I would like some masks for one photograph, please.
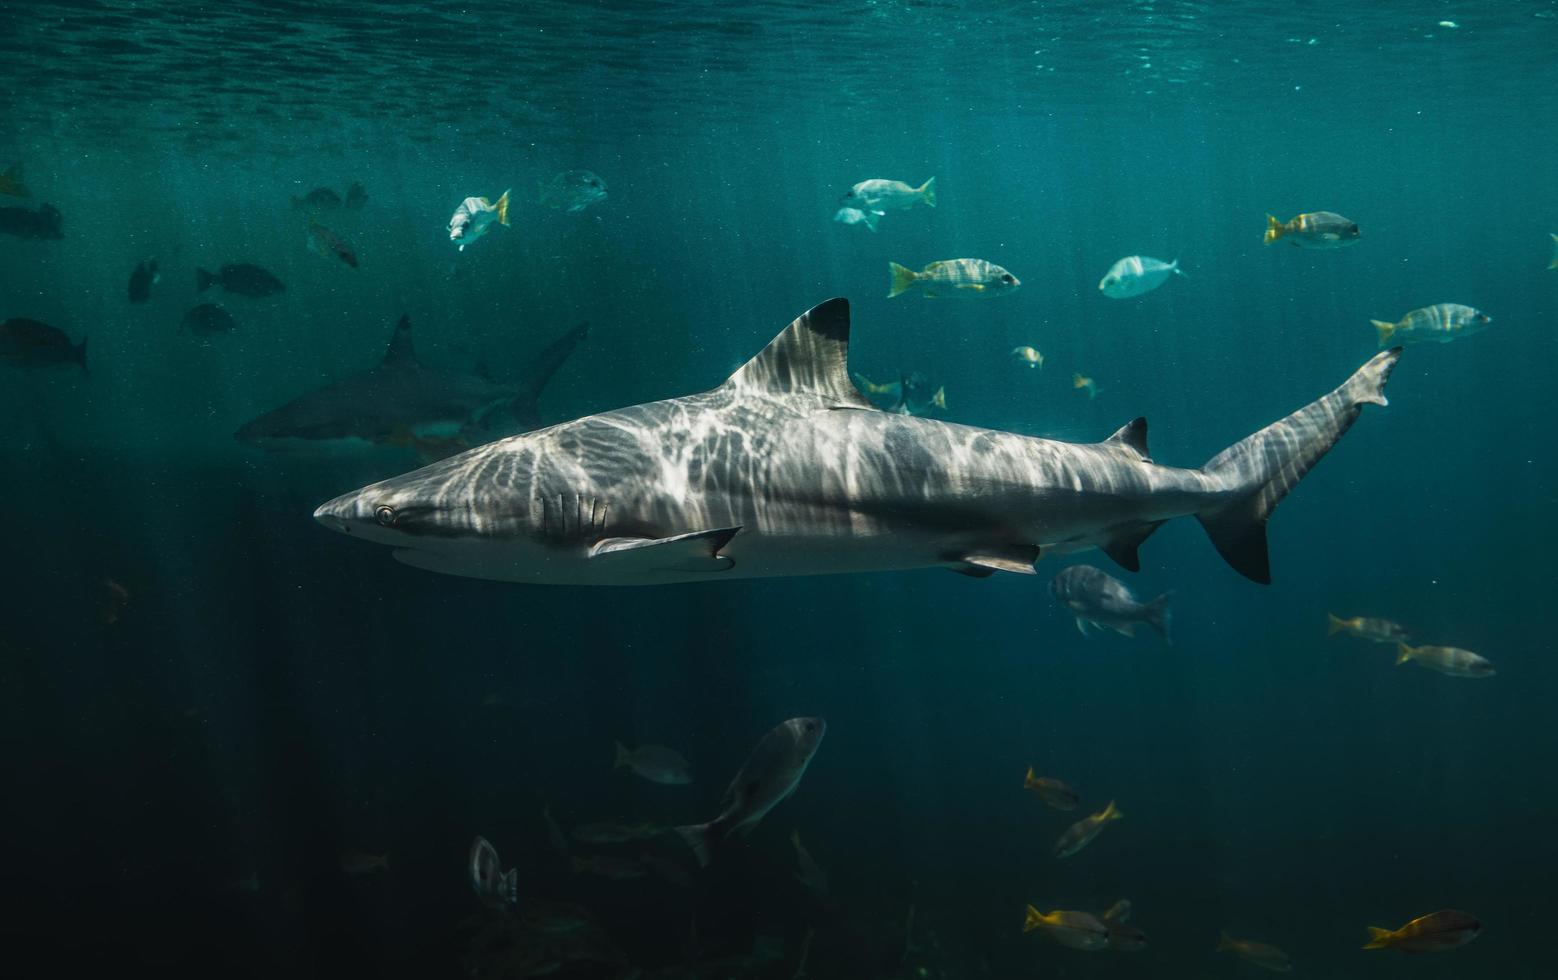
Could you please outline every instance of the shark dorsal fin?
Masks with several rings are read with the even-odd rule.
[[[1127,423],[1105,440],[1105,444],[1125,447],[1133,451],[1144,461],[1151,461],[1147,440],[1147,420],[1143,417],[1139,417]]]
[[[402,315],[396,327],[384,358],[384,365],[408,365],[417,363],[413,345],[411,324],[408,316]]]
[[[847,299],[829,299],[798,317],[767,346],[728,379],[725,386],[755,391],[815,396],[836,406],[875,409],[859,391],[848,376],[847,357],[850,323]]]

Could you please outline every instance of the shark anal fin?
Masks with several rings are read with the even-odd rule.
[[[1040,549],[1036,546],[1013,546],[1012,548],[999,552],[987,552],[963,555],[959,560],[962,564],[977,568],[1021,574],[1033,575],[1037,574],[1034,565],[1040,558]]]
[[[603,539],[592,547],[589,559],[650,571],[721,572],[734,567],[734,559],[718,553],[742,528],[734,527],[693,532],[662,538],[641,538],[619,537]]]
[[[1110,538],[1101,544],[1101,549],[1114,561],[1126,570],[1134,572],[1140,570],[1138,551],[1140,544],[1156,530],[1164,522],[1160,521],[1126,526],[1115,531]]]

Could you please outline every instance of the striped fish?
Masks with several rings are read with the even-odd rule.
[[[1268,214],[1266,230],[1263,237],[1263,243],[1268,245],[1279,240],[1286,240],[1296,246],[1313,249],[1335,249],[1354,244],[1362,236],[1357,224],[1344,216],[1331,212],[1302,213],[1285,223]]]
[[[1474,308],[1459,304],[1442,303],[1411,311],[1395,323],[1376,320],[1370,320],[1377,331],[1380,349],[1392,345],[1434,342],[1446,343],[1487,329],[1493,320],[1490,316]]]
[[[918,273],[895,262],[890,262],[890,291],[887,298],[896,297],[916,286],[926,298],[950,296],[987,297],[1013,292],[1021,285],[1020,280],[1003,268],[983,259],[962,258],[932,262]]]

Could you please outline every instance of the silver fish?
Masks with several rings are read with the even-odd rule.
[[[1170,641],[1170,592],[1145,603],[1138,602],[1125,584],[1092,565],[1070,566],[1055,576],[1051,583],[1051,591],[1076,617],[1078,630],[1086,637],[1089,627],[1097,628],[1106,627],[1128,637],[1134,637],[1135,626],[1143,622],[1159,633],[1166,643]],[[1132,545],[1128,552],[1123,542],[1114,548],[1122,552],[1118,560],[1127,568],[1139,563]]]

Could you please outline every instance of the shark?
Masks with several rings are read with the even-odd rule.
[[[334,454],[351,447],[390,446],[413,448],[425,456],[448,456],[452,450],[467,448],[467,439],[489,432],[493,423],[501,419],[531,430],[539,425],[537,398],[548,381],[588,333],[588,324],[577,325],[543,349],[514,384],[496,381],[482,371],[470,374],[428,366],[417,359],[409,317],[401,316],[380,364],[307,393],[242,425],[234,435],[239,442],[273,451],[319,450]]]
[[[1125,569],[1139,570],[1138,546],[1165,521],[1196,517],[1223,558],[1238,572],[1259,583],[1271,582],[1266,526],[1272,511],[1354,423],[1365,405],[1386,405],[1384,386],[1402,351],[1381,351],[1330,393],[1230,446],[1197,469],[1160,465],[1148,455],[1146,419],[1136,418],[1099,443],[1077,444],[881,411],[860,394],[848,375],[849,305],[834,298],[801,315],[751,360],[713,390],[596,414],[495,442],[337,497],[318,507],[313,516],[330,530],[393,548],[396,560],[439,573],[523,583],[620,586],[941,567],[978,578],[1003,573],[1033,575],[1040,556],[1099,548]]]

